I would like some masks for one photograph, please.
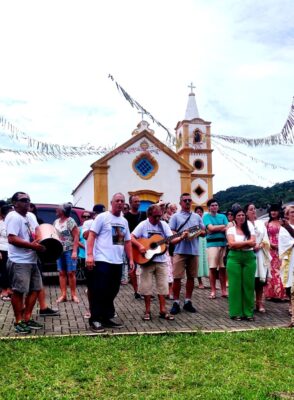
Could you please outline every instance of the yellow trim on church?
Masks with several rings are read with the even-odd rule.
[[[158,192],[151,190],[139,190],[137,191],[128,191],[129,195],[133,195],[139,196],[139,197],[141,201],[145,200],[146,201],[150,201],[154,203],[157,203],[160,199],[163,194],[163,192]]]
[[[95,166],[93,169],[94,187],[94,204],[102,203],[108,210],[109,203],[108,205],[109,198],[108,200],[108,170],[109,166],[106,164],[102,165]]]

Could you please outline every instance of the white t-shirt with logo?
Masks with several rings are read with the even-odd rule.
[[[132,233],[136,238],[150,238],[154,235],[157,234],[162,236],[162,237],[166,238],[173,235],[171,229],[168,224],[164,221],[162,221],[158,224],[154,225],[150,223],[149,219],[148,219],[144,221],[143,221],[136,227]],[[165,252],[164,254],[156,256],[153,259],[154,262],[166,262],[167,260],[167,256]]]
[[[123,264],[123,259],[124,247],[125,241],[130,241],[130,233],[127,220],[121,216],[118,217],[114,215],[109,211],[99,214],[92,223],[90,230],[96,233],[97,235],[94,245],[93,253],[95,261],[101,261],[113,264]]]
[[[5,224],[6,228],[7,236],[14,235],[29,242],[35,241],[35,231],[38,223],[34,214],[29,212],[24,216],[15,211],[11,211],[5,218]],[[8,243],[8,257],[12,262],[19,263],[31,264],[37,262],[37,255],[36,251],[31,249],[18,247]]]

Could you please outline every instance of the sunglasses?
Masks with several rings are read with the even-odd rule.
[[[183,199],[182,201],[186,203],[190,203],[193,201],[190,199]]]
[[[18,199],[17,201],[25,203],[30,203],[30,199],[28,198],[20,198],[22,199]]]
[[[88,215],[82,215],[82,218],[86,218],[84,219],[89,218],[92,216]]]
[[[153,218],[161,218],[163,216],[161,215],[152,215]]]

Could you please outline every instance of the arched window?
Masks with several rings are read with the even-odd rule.
[[[201,133],[198,129],[194,131],[194,143],[198,143],[202,141],[202,135]]]

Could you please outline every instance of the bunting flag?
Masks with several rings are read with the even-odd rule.
[[[274,182],[257,173],[256,169],[254,171],[248,167],[249,166],[243,164],[238,158],[238,160],[233,157],[222,149],[217,145],[215,145],[215,149],[228,161],[236,166],[238,170],[242,170],[250,179],[253,183],[254,182],[259,185],[261,181],[264,185],[264,182],[268,182],[271,185],[273,185],[277,182]],[[258,178],[260,181],[256,179],[254,178]]]
[[[29,148],[34,149],[40,154],[50,156],[50,158],[57,158],[73,157],[91,155],[98,155],[102,156],[106,154],[115,148],[115,146],[111,147],[107,147],[103,146],[95,147],[89,144],[85,144],[80,146],[76,146],[62,145],[52,143],[48,143],[43,141],[38,140],[28,135],[21,131],[12,124],[4,117],[0,115],[0,125],[3,129],[0,134],[9,137],[11,140],[19,142],[25,145]],[[18,150],[20,152],[22,151]]]
[[[211,134],[211,137],[220,139],[224,141],[233,143],[244,144],[248,146],[264,146],[288,144],[294,144],[294,135],[293,131],[294,121],[294,97],[291,106],[289,115],[280,133],[272,135],[267,137],[261,138],[250,138],[234,136],[218,135]],[[109,78],[115,83],[118,90],[133,107],[135,107],[143,113],[150,117],[152,121],[165,130],[168,134],[169,142],[175,145],[176,141],[176,137],[162,124],[157,120],[144,108],[134,99],[116,82],[111,74],[109,74]]]
[[[148,111],[143,107],[133,98],[116,82],[111,74],[109,74],[109,78],[114,82],[119,92],[120,92],[133,108],[135,108],[134,107],[145,115],[149,116],[153,123],[157,123],[156,124],[167,132],[167,138],[169,142],[169,146],[171,143],[175,144],[176,139],[175,135],[171,133],[169,129],[167,128],[160,122]]]
[[[270,167],[274,169],[282,169],[288,171],[294,171],[294,168],[290,168],[284,167],[280,165],[275,164],[256,158],[249,154],[243,152],[239,150],[233,148],[227,145],[220,142],[215,138],[214,137],[213,143],[214,147],[216,143],[223,148],[224,148],[237,153],[243,156],[248,158],[257,163],[260,163],[267,167]]]

